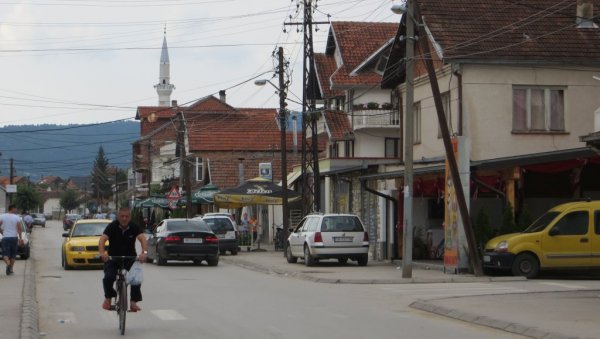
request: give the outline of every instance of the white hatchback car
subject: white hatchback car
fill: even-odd
[[[303,257],[306,266],[310,266],[320,259],[337,259],[341,264],[345,264],[349,259],[357,261],[359,266],[366,266],[368,261],[369,241],[368,234],[359,218],[355,215],[349,214],[312,214],[305,217],[298,225],[288,239],[288,243],[286,255],[288,263],[296,263],[299,256]]]

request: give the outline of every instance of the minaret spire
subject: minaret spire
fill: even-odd
[[[159,99],[159,106],[171,106],[171,101],[170,96],[175,86],[170,83],[170,66],[167,43],[166,38],[166,24],[164,30],[164,34],[160,60],[159,79],[159,83],[153,87],[156,88]]]

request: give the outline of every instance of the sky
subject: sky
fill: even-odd
[[[18,1],[0,1],[0,125],[86,124],[134,118],[137,106],[156,106],[159,99],[153,86],[158,83],[160,53],[165,30],[169,50],[171,81],[175,86],[171,99],[184,106],[208,95],[218,96],[219,90],[226,89],[228,103],[235,107],[279,107],[276,89],[268,85],[260,87],[254,84],[254,79],[272,79],[276,65],[276,57],[272,53],[281,45],[289,62],[290,100],[302,101],[302,47],[303,33],[288,25],[284,33],[284,22],[302,22],[302,1],[294,0],[34,0]],[[393,0],[311,0],[317,5],[313,21],[326,21],[399,22],[400,17],[390,12]],[[329,25],[321,24],[314,33],[314,52],[324,52]],[[289,101],[289,109],[300,110],[300,105]]]

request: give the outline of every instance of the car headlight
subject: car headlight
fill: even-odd
[[[70,251],[76,252],[80,252],[85,251],[85,247],[83,246],[71,246],[70,249]]]
[[[507,252],[508,250],[508,241],[504,240],[506,241],[502,241],[497,244],[494,250],[496,251],[494,252]]]

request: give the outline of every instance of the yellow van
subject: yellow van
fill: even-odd
[[[510,270],[513,274],[532,278],[537,276],[540,270],[559,269],[565,269],[600,268],[600,201],[588,201],[567,202],[551,209],[539,218],[521,233],[508,234],[496,237],[487,242],[483,259],[483,266],[484,272],[489,273],[500,270]]]

